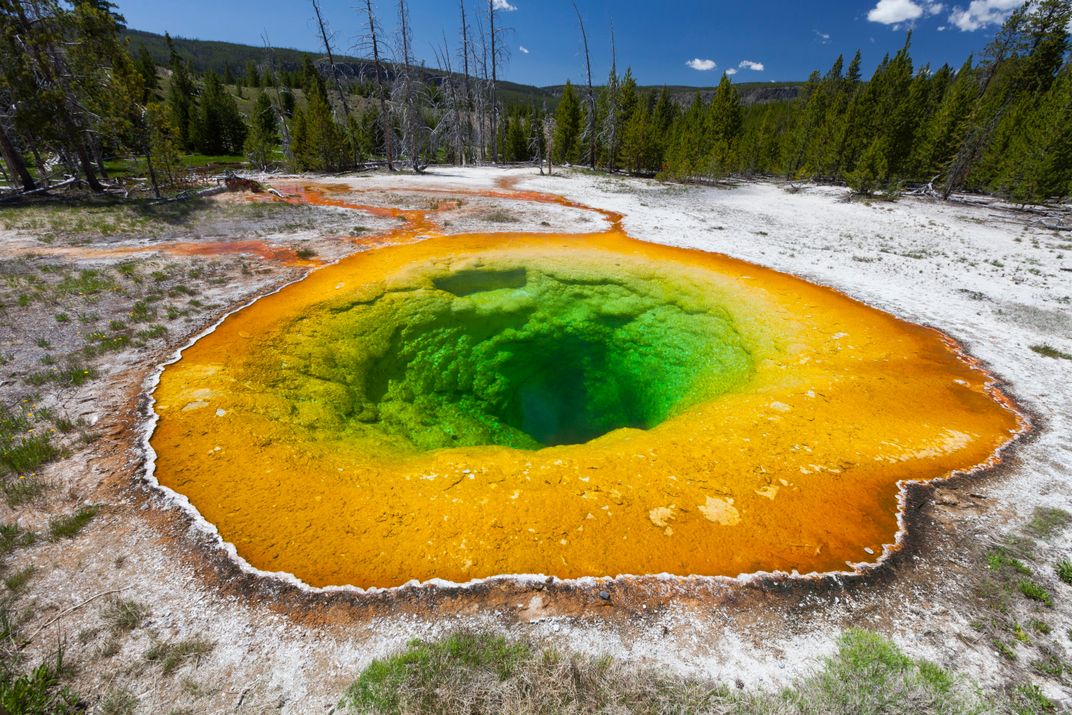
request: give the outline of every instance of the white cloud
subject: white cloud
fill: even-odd
[[[517,10],[517,7],[509,2],[509,0],[493,0],[492,6],[494,10],[511,11]]]
[[[831,39],[831,34],[815,30],[814,32],[821,44],[825,45],[830,43]]]
[[[725,71],[725,75],[731,76],[736,75],[738,71],[736,68],[730,68]]]
[[[523,54],[530,54],[530,50],[524,46],[522,45],[523,46],[519,46],[519,51]]]
[[[876,6],[870,10],[867,16],[869,21],[893,26],[893,30],[899,30],[903,22],[911,24],[923,17],[933,17],[942,13],[945,9],[944,3],[927,0],[878,0]]]
[[[715,69],[717,65],[713,60],[707,59],[695,58],[686,62],[686,65],[694,70],[701,71],[709,71]]]
[[[950,23],[965,32],[969,32],[981,29],[989,25],[1001,25],[1015,9],[1022,5],[1022,0],[972,0],[968,8],[954,7],[949,17]]]
[[[876,6],[868,12],[867,18],[869,21],[883,24],[892,25],[920,18],[924,13],[924,9],[918,4],[912,0],[879,0]]]
[[[739,63],[738,67],[742,69],[746,69],[754,71],[761,72],[765,70],[765,67],[763,63],[749,60],[743,60]]]

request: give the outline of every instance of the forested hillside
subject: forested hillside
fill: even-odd
[[[172,47],[187,60],[192,71],[201,75],[211,71],[223,77],[243,77],[249,64],[261,66],[266,62],[266,48],[234,43],[167,36],[126,28],[121,33],[133,54],[141,54],[142,47],[157,66],[169,66]],[[565,85],[543,87],[500,81],[496,84],[499,101],[506,107],[547,103],[553,109],[562,93]],[[744,105],[792,99],[798,96],[804,82],[755,82],[736,84]],[[309,61],[321,66],[325,61],[324,54],[284,48],[272,48],[271,53],[276,67],[281,71],[292,72],[299,70]],[[337,54],[333,59],[343,82],[349,86],[359,84],[374,71],[373,63],[367,59]],[[676,102],[686,106],[698,90],[708,100],[714,89],[685,86],[669,86],[669,91]],[[423,67],[423,80],[431,84],[440,85],[447,73],[438,68]],[[644,94],[658,92],[661,87],[642,87]],[[465,79],[460,73],[455,73],[454,80]],[[392,70],[391,63],[385,62],[388,72]]]
[[[414,58],[406,2],[399,3],[401,40],[389,54],[371,1],[361,4],[366,59],[336,55],[326,32],[324,54],[165,38],[126,30],[112,3],[105,0],[18,0],[4,13],[0,51],[0,143],[7,182],[29,191],[65,175],[81,177],[92,189],[103,190],[112,159],[138,159],[153,192],[182,181],[182,154],[241,155],[258,168],[284,167],[301,171],[340,171],[374,162],[417,169],[434,162],[540,162],[542,166],[566,163],[690,181],[737,175],[843,182],[859,192],[895,192],[905,183],[928,183],[947,195],[958,190],[985,191],[1026,203],[1060,199],[1072,193],[1072,79],[1068,34],[1072,0],[1030,0],[1014,12],[988,47],[958,67],[917,66],[911,58],[911,33],[898,53],[884,58],[870,78],[862,76],[860,51],[813,75],[801,88],[737,87],[725,75],[716,88],[682,94],[681,88],[641,89],[628,69],[619,74],[616,57],[608,79],[539,90],[502,82],[506,61],[498,9],[490,2],[472,14],[460,3],[463,32],[458,47],[441,47],[437,69],[424,68]]]

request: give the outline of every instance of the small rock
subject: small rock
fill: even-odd
[[[605,591],[599,591],[598,595],[600,599],[605,600],[603,601],[608,601],[610,600],[610,596],[609,592]]]

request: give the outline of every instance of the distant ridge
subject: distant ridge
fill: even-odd
[[[194,70],[198,72],[213,71],[222,75],[228,68],[236,75],[241,75],[248,60],[260,66],[266,63],[264,48],[230,42],[172,37],[173,41],[180,53],[190,61]],[[556,105],[564,85],[540,87],[499,80],[498,85],[501,100],[505,105],[528,104],[546,104],[550,107]],[[798,96],[803,83],[797,82],[737,83],[742,103],[747,105],[789,100]],[[136,53],[143,45],[157,64],[164,66],[168,64],[169,54],[165,36],[140,30],[128,29],[124,33]],[[323,59],[323,54],[287,48],[272,48],[277,67],[290,71],[300,69],[306,56],[315,62]],[[367,59],[345,55],[336,55],[336,62],[345,76],[355,79],[369,74],[371,62]],[[698,91],[707,101],[714,92],[714,87],[668,86],[674,99],[678,104],[687,105]],[[435,83],[447,74],[435,68],[424,68],[425,80]],[[662,90],[661,85],[640,87],[646,93]]]

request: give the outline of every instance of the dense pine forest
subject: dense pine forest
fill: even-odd
[[[1059,200],[1072,195],[1072,65],[1068,59],[1072,0],[1030,0],[1010,16],[987,48],[958,67],[915,66],[909,32],[899,53],[884,57],[870,78],[861,75],[861,52],[813,74],[794,99],[742,104],[739,88],[725,75],[715,90],[683,102],[668,90],[641,89],[628,69],[620,74],[615,56],[609,77],[599,87],[592,81],[583,16],[576,16],[584,43],[585,83],[566,85],[557,98],[525,101],[501,92],[501,77],[509,60],[495,3],[458,1],[462,31],[455,46],[440,46],[434,73],[415,60],[406,0],[389,3],[400,30],[388,37],[381,27],[378,7],[367,0],[345,22],[361,24],[365,60],[356,74],[340,63],[328,21],[315,0],[309,10],[324,43],[321,60],[274,52],[267,37],[258,61],[199,72],[169,38],[165,67],[144,46],[124,35],[124,19],[108,0],[0,0],[0,142],[4,179],[13,192],[26,193],[76,179],[95,191],[109,191],[120,173],[157,195],[184,182],[191,154],[238,157],[259,169],[336,172],[374,164],[419,170],[432,163],[532,162],[547,170],[564,163],[685,181],[708,181],[730,176],[771,176],[846,184],[857,192],[895,194],[905,185],[925,185],[937,192],[980,191],[1028,204]]]

